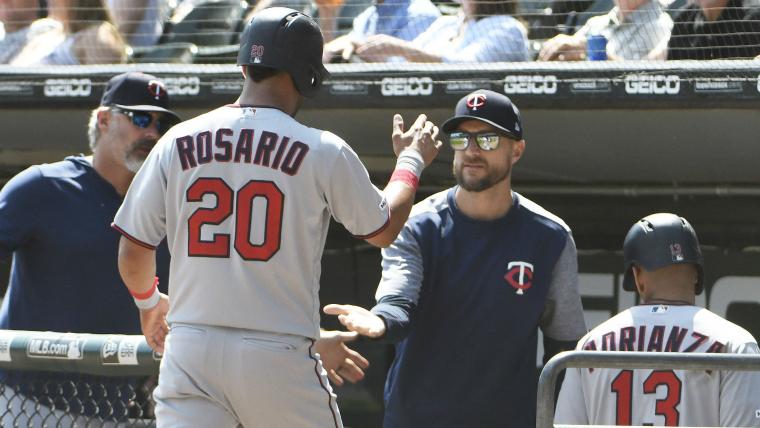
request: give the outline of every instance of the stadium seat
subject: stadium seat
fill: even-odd
[[[136,47],[130,48],[129,57],[129,62],[138,63],[176,63],[186,64],[193,63],[198,52],[198,48],[195,44],[189,43],[169,43],[143,48]]]
[[[194,62],[198,64],[231,64],[235,63],[239,48],[239,44],[231,44],[233,45],[213,46],[202,46],[198,47],[198,51]]]
[[[161,39],[160,44],[169,43],[190,43],[200,46],[220,46],[235,43],[243,24],[242,20],[249,5],[245,1],[235,0],[207,0],[192,6],[184,7],[180,5],[174,15],[170,20]]]

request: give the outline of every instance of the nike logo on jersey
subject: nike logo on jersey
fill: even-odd
[[[310,147],[301,141],[291,141],[290,137],[284,136],[280,137],[277,133],[262,130],[258,135],[258,141],[254,142],[257,133],[254,129],[244,128],[236,132],[231,129],[223,128],[213,131],[209,130],[200,132],[194,135],[187,135],[175,139],[175,144],[182,169],[186,170],[212,162],[230,162],[251,164],[271,168],[292,176],[296,175],[308,153]]]

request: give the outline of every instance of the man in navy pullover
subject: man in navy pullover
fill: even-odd
[[[370,311],[353,305],[328,305],[324,312],[335,315],[351,331],[397,344],[396,355],[388,374],[385,391],[384,428],[445,427],[535,427],[537,328],[544,334],[545,360],[562,350],[571,350],[586,331],[577,282],[577,255],[571,232],[562,220],[511,189],[511,169],[524,153],[525,145],[519,111],[505,95],[480,89],[459,100],[454,115],[441,126],[455,152],[453,169],[458,185],[434,195],[417,204],[395,243],[383,251],[383,277],[376,293],[377,305]]]

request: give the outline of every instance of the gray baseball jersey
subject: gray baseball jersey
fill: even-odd
[[[316,339],[319,334],[319,308],[318,293],[322,254],[331,215],[356,237],[365,238],[381,231],[389,221],[389,209],[382,193],[370,181],[367,171],[351,148],[335,134],[304,126],[282,111],[271,108],[225,106],[175,126],[159,141],[136,176],[113,223],[124,235],[141,245],[153,248],[166,236],[172,256],[169,289],[170,303],[169,322],[212,325],[297,335]]]
[[[760,372],[659,370],[581,369],[572,368],[567,370],[556,409],[555,424],[647,425],[666,426],[760,426]],[[696,306],[642,305],[626,310],[595,328],[579,341],[577,350],[722,353],[759,354],[757,342],[747,331],[707,310]]]

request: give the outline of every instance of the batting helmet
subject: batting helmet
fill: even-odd
[[[634,265],[639,265],[649,271],[675,264],[684,264],[689,263],[697,265],[698,277],[695,292],[699,295],[703,289],[703,258],[695,230],[686,219],[670,213],[657,213],[645,217],[632,226],[625,238],[623,249],[625,272],[623,283],[623,288],[628,291],[632,291],[636,289],[632,270]]]
[[[311,17],[292,9],[281,7],[273,7],[262,10],[254,15],[241,34],[241,42],[236,65],[261,66],[285,71],[290,74],[298,91],[306,97],[313,97],[329,75],[322,62],[322,57],[324,40],[319,27]]]

